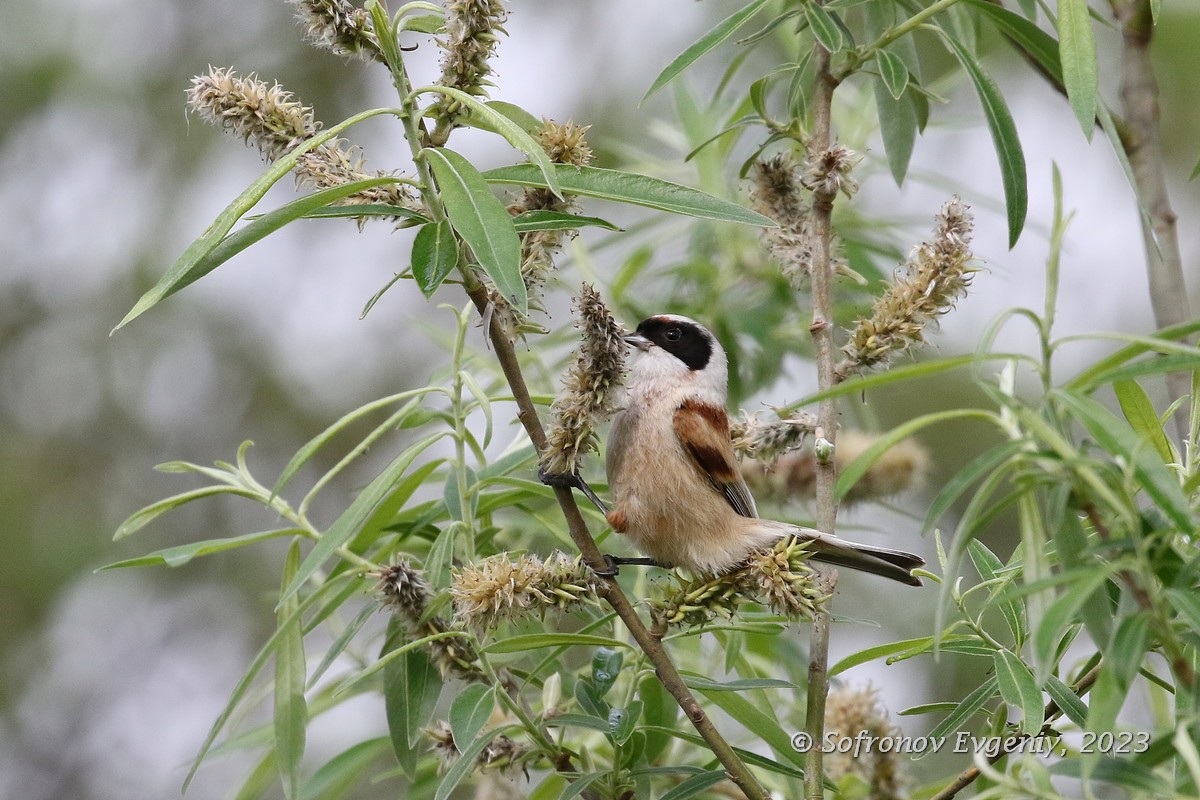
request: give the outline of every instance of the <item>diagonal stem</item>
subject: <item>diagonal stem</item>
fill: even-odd
[[[683,710],[689,720],[748,800],[768,800],[769,795],[750,770],[721,735],[685,684],[659,639],[648,630],[614,577],[604,577],[600,592],[621,619],[641,649],[654,666],[657,677]],[[518,417],[539,454],[546,448],[546,434],[531,397],[513,345],[494,316],[488,313],[489,299],[485,286],[466,272],[465,289],[484,320],[490,320],[488,335],[518,408]],[[556,485],[554,493],[567,523],[569,534],[590,567],[602,572],[606,565],[569,488]]]

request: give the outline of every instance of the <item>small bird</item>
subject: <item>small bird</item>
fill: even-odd
[[[622,564],[655,564],[665,567],[682,567],[706,575],[722,574],[740,565],[756,549],[768,547],[783,536],[794,535],[807,542],[814,559],[878,575],[919,587],[922,581],[911,573],[925,561],[910,553],[849,542],[814,529],[758,517],[756,505],[739,470],[731,440],[727,403],[727,356],[713,334],[697,322],[684,316],[663,314],[650,317],[623,339],[631,347],[626,402],[615,418],[607,444],[606,470],[615,505],[605,515],[614,530],[627,536],[649,559],[611,558],[610,568]]]

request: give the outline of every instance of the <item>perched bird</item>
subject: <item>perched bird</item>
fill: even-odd
[[[925,563],[920,557],[906,552],[854,543],[805,527],[758,517],[756,506],[738,467],[731,440],[727,403],[727,355],[710,331],[690,318],[664,314],[644,319],[634,333],[624,337],[631,348],[626,403],[615,419],[607,444],[606,470],[615,505],[605,513],[612,528],[625,536],[650,559],[611,558],[610,567],[628,563],[679,567],[714,576],[739,566],[753,550],[770,546],[778,539],[792,534],[807,542],[814,559],[875,574],[918,587],[922,583],[911,571]],[[588,493],[604,512],[604,504]]]

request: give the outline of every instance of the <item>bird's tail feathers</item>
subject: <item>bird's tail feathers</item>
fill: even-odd
[[[914,554],[898,550],[853,542],[803,526],[775,523],[787,533],[795,535],[807,544],[812,557],[816,560],[877,575],[914,586],[922,586],[921,580],[912,574],[912,570],[925,565],[925,560]]]

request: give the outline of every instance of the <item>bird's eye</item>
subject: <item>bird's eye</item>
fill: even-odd
[[[676,342],[680,340],[682,333],[679,328],[671,328],[666,331],[664,335],[667,341]]]

